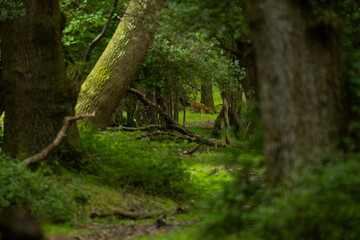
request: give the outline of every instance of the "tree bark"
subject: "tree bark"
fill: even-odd
[[[156,14],[156,10],[163,5],[164,0],[132,0],[107,47],[91,72],[83,84],[80,92],[76,109],[76,113],[96,112],[96,117],[88,120],[97,125],[102,129],[105,129],[118,104],[124,97],[128,88],[145,56],[154,35],[154,30],[152,26],[155,26]]]
[[[215,108],[213,96],[212,83],[208,83],[206,84],[202,84],[201,87],[201,103],[205,104],[207,107],[211,109],[214,114],[215,112]]]
[[[61,39],[61,27],[63,19],[59,7],[59,2],[55,0],[28,0],[23,2],[26,8],[25,17],[19,17],[2,25],[1,32],[2,66],[2,79],[5,91],[5,108],[6,114],[5,121],[4,144],[2,149],[13,156],[20,152],[31,154],[39,151],[55,138],[62,125],[64,116],[73,116],[76,97],[72,82],[66,78]],[[76,125],[70,128],[69,136],[64,139],[65,143],[79,144],[79,140]]]
[[[223,116],[225,124],[225,132],[226,144],[231,144],[230,129],[230,125],[228,113],[229,107],[227,100],[224,98],[223,97],[223,102],[224,116]]]
[[[212,137],[216,138],[217,139],[221,139],[221,129],[223,121],[224,113],[224,108],[223,106],[217,117],[214,123],[214,125],[212,133]]]
[[[344,127],[343,114],[341,106],[341,87],[334,87],[339,80],[332,72],[333,62],[328,34],[329,26],[321,26],[315,27],[307,25],[305,18],[308,10],[302,8],[300,3],[288,0],[249,0],[248,4],[250,11],[252,30],[256,56],[257,74],[259,80],[261,108],[265,146],[264,150],[267,170],[267,181],[270,186],[278,185],[287,179],[292,170],[299,170],[307,166],[322,163],[324,152],[330,152],[337,147],[337,143],[342,137],[339,130]],[[331,30],[329,34],[335,34]]]

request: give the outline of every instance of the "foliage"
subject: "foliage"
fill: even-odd
[[[104,25],[107,20],[112,5],[112,1],[103,0],[99,1],[77,0],[61,0],[60,3],[61,11],[66,15],[66,26],[63,32],[63,42],[65,50],[65,59],[68,64],[72,64],[76,63],[76,65],[70,65],[69,71],[73,71],[76,68],[84,68],[83,58],[88,46],[95,37],[101,32]],[[119,21],[125,10],[125,0],[123,5],[119,5],[114,15],[108,30],[107,31],[104,38],[94,50],[88,67],[89,69],[94,65],[111,38]]]
[[[153,143],[153,147],[146,142],[130,139],[122,133],[116,132],[94,133],[92,130],[84,129],[81,135],[83,145],[88,157],[92,163],[92,165],[88,172],[98,177],[99,181],[114,186],[118,186],[133,189],[143,190],[144,192],[156,195],[161,195],[181,199],[186,197],[187,190],[190,186],[190,175],[186,170],[180,158],[176,156],[178,144],[173,143],[169,144]]]
[[[184,25],[192,31],[197,31],[200,29],[210,36],[227,36],[228,38],[237,39],[241,38],[245,36],[249,36],[249,28],[246,22],[246,10],[245,1],[241,0],[226,0],[222,1],[212,0],[208,1],[196,0],[186,0],[181,2],[175,1],[171,1],[168,6],[170,19],[172,19],[171,25],[175,29],[184,29]]]
[[[70,183],[62,184],[49,177],[45,177],[38,172],[32,172],[26,168],[18,164],[18,162],[1,154],[0,159],[0,211],[5,211],[16,208],[23,208],[38,216],[42,217],[46,220],[54,223],[70,221],[76,216],[78,204],[80,199],[84,199],[81,192],[77,189],[77,185]]]
[[[228,168],[234,175],[235,180],[224,185],[223,192],[219,197],[214,199],[212,203],[208,207],[207,211],[212,212],[211,216],[206,220],[202,230],[201,239],[222,239],[239,231],[251,223],[251,219],[253,212],[265,201],[265,189],[262,174],[262,166],[263,164],[262,157],[253,153],[247,154],[241,153],[237,150],[231,150],[222,157],[227,161]]]
[[[25,7],[23,1],[17,0],[0,0],[0,22],[3,22],[15,19],[15,18],[20,16],[24,16],[26,13]]]
[[[322,167],[310,169],[302,176],[294,177],[294,182],[289,192],[275,197],[269,203],[258,210],[254,218],[257,223],[254,230],[264,239],[325,239],[329,240],[342,239],[357,239],[360,233],[360,229],[358,227],[360,223],[360,192],[358,187],[360,183],[358,176],[360,165],[357,159],[353,159],[346,162],[341,162]]]
[[[217,212],[206,229],[215,240],[222,236],[236,235],[238,239],[267,239],[271,240],[288,239],[294,240],[301,239],[333,240],[342,239],[357,239],[360,233],[359,225],[360,221],[360,196],[358,172],[360,171],[360,164],[356,156],[351,159],[309,169],[301,175],[295,175],[292,180],[286,188],[267,189],[266,192],[260,185],[250,181],[251,176],[243,178],[244,174],[240,174],[237,181],[237,185],[232,186],[229,191],[225,188],[224,195],[219,201],[219,210],[223,208],[223,215]],[[242,172],[246,173],[247,165],[242,165]]]
[[[155,87],[159,87],[166,88],[167,92],[169,87],[174,91],[184,95],[198,91],[201,83],[205,83],[212,82],[216,83],[221,82],[226,79],[229,82],[238,80],[240,74],[238,66],[230,61],[224,54],[224,52],[220,49],[216,40],[207,38],[201,33],[191,33],[187,32],[176,35],[169,34],[166,23],[160,28],[159,32],[155,37],[154,41],[144,62],[140,71],[139,78],[141,84],[148,88]]]
[[[231,89],[233,85],[239,86],[239,81],[243,76],[244,70],[239,68],[238,62],[234,62],[228,58],[225,51],[221,47],[219,42],[214,36],[209,36],[204,29],[198,28],[183,28],[186,26],[181,11],[185,11],[181,3],[177,3],[170,1],[167,8],[162,11],[159,15],[160,24],[157,33],[139,72],[136,84],[139,87],[152,90],[156,89],[161,94],[167,94],[171,91],[177,96],[192,102],[200,88],[200,85],[204,83],[223,84],[229,85]],[[179,22],[183,27],[178,28]],[[178,16],[173,12],[178,12]]]

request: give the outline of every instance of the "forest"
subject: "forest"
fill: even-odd
[[[360,233],[360,0],[55,0],[0,0],[0,240],[115,240],[120,239],[155,240],[359,240]]]

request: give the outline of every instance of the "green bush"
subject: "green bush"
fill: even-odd
[[[263,167],[263,159],[260,155],[253,153],[249,153],[245,154],[237,150],[231,150],[223,156],[223,161],[234,175],[234,181],[226,183],[220,196],[211,201],[207,207],[206,211],[211,213],[208,219],[204,222],[198,239],[223,239],[233,234],[238,234],[239,231],[249,225],[251,220],[252,214],[265,200],[265,192],[264,183],[262,175]]]
[[[360,233],[360,180],[359,176],[360,168],[360,163],[357,159],[337,163],[322,167],[307,170],[301,177],[294,177],[294,183],[289,191],[282,195],[272,198],[270,202],[262,207],[254,214],[255,230],[260,239],[272,239],[277,240],[284,239],[291,240],[310,239],[322,240],[359,239]]]
[[[77,206],[76,198],[81,196],[81,192],[77,191],[75,186],[71,184],[65,187],[59,183],[55,182],[55,180],[45,177],[38,172],[32,172],[26,168],[19,165],[14,159],[10,159],[0,154],[0,211],[8,211],[12,209],[21,208],[25,209],[36,215],[41,217],[48,221],[56,223],[70,221],[75,217]]]
[[[92,165],[89,169],[89,173],[99,177],[97,178],[104,183],[114,186],[133,188],[138,189],[150,194],[168,196],[175,198],[182,198],[186,197],[186,191],[190,184],[190,175],[187,171],[180,158],[176,156],[177,152],[177,144],[171,143],[159,143],[153,142],[150,146],[148,142],[140,141],[119,132],[95,133],[90,130],[83,130],[81,135],[83,146]]]
[[[258,240],[312,240],[338,240],[342,239],[353,240],[357,239],[360,234],[360,180],[359,176],[360,168],[360,162],[354,158],[350,160],[338,162],[306,170],[300,175],[293,176],[291,183],[284,188],[266,189],[263,184],[261,174],[257,177],[250,173],[257,173],[256,159],[254,162],[240,161],[241,169],[236,181],[226,187],[222,196],[216,202],[215,212],[205,226],[206,239],[224,239],[232,237],[236,239]]]

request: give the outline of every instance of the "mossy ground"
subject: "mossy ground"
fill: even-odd
[[[107,235],[103,232],[113,232],[108,239],[116,239],[116,234],[124,234],[118,238],[129,237],[140,239],[193,239],[199,221],[205,217],[206,213],[203,208],[207,201],[219,193],[222,188],[222,183],[231,180],[232,176],[224,166],[222,156],[223,149],[206,147],[202,146],[193,154],[181,159],[189,174],[192,186],[189,197],[180,200],[164,196],[156,196],[145,193],[135,187],[128,187],[124,188],[105,184],[96,177],[90,175],[69,173],[61,177],[74,179],[78,181],[87,201],[83,208],[79,210],[79,217],[71,224],[56,225],[47,223],[43,225],[45,233],[51,239],[56,239],[59,235],[66,239],[70,239],[69,236],[81,236],[85,239],[105,239]],[[152,218],[140,220],[124,219],[112,215],[101,218],[90,218],[91,213],[110,213],[113,208],[129,211],[154,213]],[[194,148],[194,144],[189,145],[185,142],[177,143],[166,141],[160,143],[163,147],[169,144],[169,148],[176,149],[179,153]],[[187,115],[188,123],[214,121],[216,115],[206,114],[207,118],[201,118],[199,113]],[[134,134],[119,137],[121,133],[113,135],[114,139],[126,139],[120,143],[122,147],[134,148],[134,141],[124,141],[130,137],[136,139]],[[210,137],[211,131],[211,126],[204,125],[199,127],[190,127],[196,133],[206,137]],[[157,228],[158,220],[165,223],[165,227]],[[129,231],[138,231],[133,235],[129,235]],[[161,146],[154,142],[153,146]],[[132,229],[123,230],[128,227]]]

